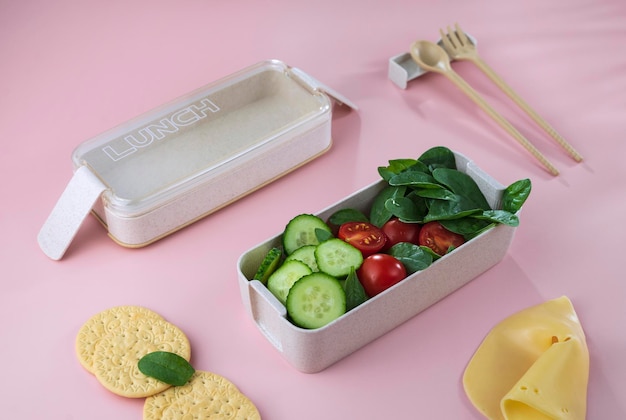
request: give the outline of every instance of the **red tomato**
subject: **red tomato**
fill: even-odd
[[[437,221],[427,223],[422,226],[419,236],[419,245],[426,246],[433,250],[433,251],[439,255],[445,255],[450,247],[458,247],[466,241],[463,236],[452,232],[446,229]]]
[[[373,254],[366,258],[357,272],[357,275],[368,296],[372,297],[378,294],[404,279],[407,275],[406,270],[402,263],[393,256],[386,254]]]
[[[379,251],[385,246],[386,238],[384,234],[379,228],[372,224],[365,222],[348,222],[341,225],[338,232],[338,237],[361,251],[364,257],[366,257]]]
[[[401,242],[406,242],[414,244],[418,244],[419,237],[419,233],[421,229],[420,225],[416,223],[406,223],[401,221],[397,218],[392,218],[382,226],[382,230],[387,238],[386,250],[394,245]]]

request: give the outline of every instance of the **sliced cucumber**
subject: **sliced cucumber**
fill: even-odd
[[[315,257],[315,253],[316,245],[305,245],[295,250],[293,253],[286,257],[285,261],[296,260],[303,262],[309,266],[313,272],[319,271]]]
[[[311,329],[319,328],[338,318],[346,312],[346,297],[344,289],[337,279],[325,273],[313,273],[299,279],[291,288],[287,297],[287,312],[293,323],[302,328]]]
[[[348,275],[352,267],[356,270],[360,267],[363,261],[362,253],[358,249],[346,242],[338,238],[334,238],[325,241],[318,245],[315,250],[315,254],[316,260],[319,270],[335,277],[344,277]]]
[[[317,245],[319,242],[315,230],[320,229],[330,233],[331,231],[330,227],[321,219],[315,215],[307,214],[301,214],[290,220],[285,229],[283,236],[283,247],[286,254],[289,255],[299,248],[306,245]]]
[[[269,276],[267,283],[267,287],[272,294],[284,305],[286,304],[286,300],[289,292],[294,283],[302,277],[312,273],[311,269],[303,262],[297,260],[294,260],[283,263],[280,267],[275,270],[273,274]]]
[[[269,277],[276,269],[279,265],[281,260],[282,255],[282,251],[278,248],[274,247],[269,250],[265,256],[260,266],[254,276],[253,279],[261,281],[265,286]]]

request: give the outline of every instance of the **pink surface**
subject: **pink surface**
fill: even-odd
[[[120,398],[108,392],[80,366],[74,354],[74,336],[84,321],[100,310],[120,304],[146,305],[183,329],[191,340],[193,366],[225,375],[255,402],[265,419],[369,419],[392,418],[481,419],[465,397],[460,378],[469,359],[490,327],[515,311],[561,295],[569,295],[582,321],[591,354],[588,419],[626,418],[626,308],[626,285],[623,272],[626,128],[626,3],[619,0],[381,2],[377,1],[257,2],[165,1],[105,2],[0,0],[0,197],[0,282],[0,324],[2,372],[0,411],[11,418],[94,419],[140,419],[143,401]],[[466,155],[503,184],[530,176],[535,186],[507,257],[497,266],[426,311],[321,373],[310,375],[297,372],[282,359],[245,315],[237,287],[236,260],[243,251],[277,233],[294,214],[319,210],[377,179],[376,167],[393,158],[414,157],[434,145],[445,145]],[[358,112],[337,111],[333,128],[334,146],[327,154],[267,187],[149,248],[127,250],[113,243],[93,217],[87,220],[63,261],[53,262],[39,250],[35,237],[71,175],[70,153],[80,142],[193,89],[269,57],[300,68],[347,96],[361,108]],[[550,176],[452,84],[437,74],[418,78],[403,91],[387,80],[387,61],[418,39],[437,40],[439,28],[457,21],[478,40],[483,58],[586,157],[577,165],[468,62],[454,67],[563,171],[558,178]]]

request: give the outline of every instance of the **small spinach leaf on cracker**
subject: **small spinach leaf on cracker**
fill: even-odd
[[[187,383],[191,377],[196,372],[187,360],[177,354],[165,351],[156,351],[147,354],[140,359],[138,363],[138,367],[141,372],[146,375],[168,384],[177,386],[181,386]]]

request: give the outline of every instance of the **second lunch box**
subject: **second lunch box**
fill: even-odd
[[[41,247],[53,260],[61,258],[86,215],[91,211],[101,221],[114,241],[126,247],[140,247],[151,243],[217,210],[322,154],[331,147],[331,130],[333,99],[354,108],[348,100],[302,71],[277,60],[268,60],[252,66],[192,92],[85,142],[77,147],[72,156],[75,174],[41,231],[38,238]]]

